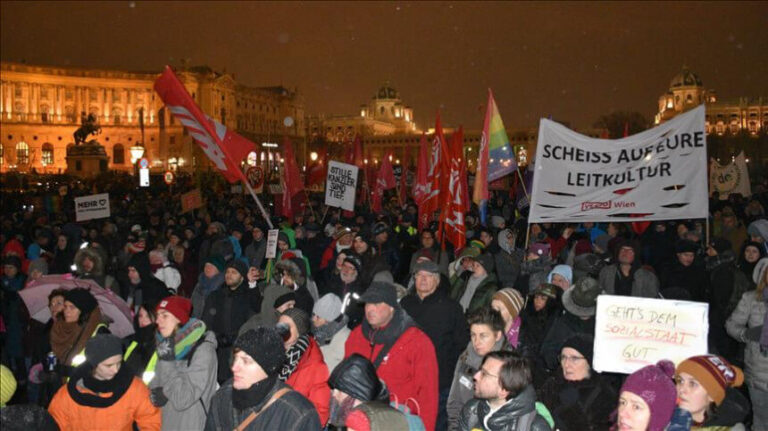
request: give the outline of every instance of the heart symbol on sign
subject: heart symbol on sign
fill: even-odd
[[[99,201],[99,205],[102,206],[104,206],[106,203],[106,199],[100,199]]]

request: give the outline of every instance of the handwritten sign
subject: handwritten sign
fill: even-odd
[[[357,166],[335,161],[329,161],[326,183],[326,187],[325,204],[329,206],[340,207],[345,210],[354,211],[355,195],[358,173],[358,168]]]
[[[267,238],[266,253],[265,258],[271,259],[276,257],[277,244],[279,231],[278,229],[269,229],[268,232]]]
[[[97,194],[75,198],[76,221],[80,221],[110,217],[110,207],[109,194],[105,193],[101,194]]]
[[[600,295],[597,300],[594,354],[594,368],[599,372],[609,371],[629,374],[649,364],[653,364],[662,359],[668,359],[677,363],[691,356],[707,354],[708,316],[708,304],[695,302],[606,295]]]

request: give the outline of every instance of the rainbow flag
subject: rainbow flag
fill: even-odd
[[[488,103],[479,151],[477,168],[473,190],[473,201],[479,206],[482,225],[486,225],[487,215],[486,207],[489,198],[488,183],[498,179],[513,172],[517,169],[516,159],[508,138],[500,115],[491,90],[489,89]]]

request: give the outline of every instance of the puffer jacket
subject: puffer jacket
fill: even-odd
[[[459,429],[463,431],[477,430],[490,431],[517,431],[519,422],[526,414],[535,414],[529,431],[551,431],[550,427],[545,419],[536,413],[535,401],[536,395],[533,386],[529,385],[516,397],[511,399],[489,417],[486,422],[485,417],[490,413],[490,406],[487,401],[475,398],[469,401],[464,407],[461,414],[459,425]]]
[[[322,354],[318,345],[314,338],[310,337],[309,345],[299,361],[296,369],[285,382],[312,402],[319,415],[321,423],[326,423],[328,419],[330,399],[330,389],[327,382],[329,375],[328,368],[323,359]]]
[[[156,374],[149,386],[153,389],[159,387],[163,387],[163,393],[168,399],[167,404],[162,407],[162,418],[163,430],[176,430],[181,431],[194,429],[198,430],[204,427],[211,399],[218,388],[217,381],[217,370],[216,337],[213,332],[209,331],[203,335],[204,340],[190,351],[191,357],[180,360],[168,361],[158,360],[155,370]]]
[[[727,320],[725,326],[729,335],[737,340],[746,343],[745,352],[745,381],[768,388],[768,355],[761,354],[759,342],[755,341],[745,340],[744,333],[748,329],[763,325],[766,312],[766,306],[763,299],[757,297],[756,289],[744,293],[736,308]],[[766,295],[766,289],[762,293]]]
[[[123,367],[112,380],[105,382],[94,382],[104,386],[103,391],[96,392],[84,386],[84,381],[88,380],[85,373],[90,373],[91,367],[85,364],[76,369],[68,384],[59,389],[50,404],[49,411],[62,431],[99,430],[132,431],[135,422],[140,430],[161,430],[161,411],[150,403],[150,391],[139,378],[133,376],[128,368]]]

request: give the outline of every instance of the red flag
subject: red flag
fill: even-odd
[[[428,168],[429,148],[425,134],[422,134],[417,162],[417,168],[415,180],[413,181],[412,195],[416,204],[420,207],[426,197]]]
[[[625,122],[624,124],[623,137],[628,137],[629,135],[629,126],[628,122]]]
[[[283,178],[283,189],[282,208],[281,215],[288,218],[292,218],[295,214],[300,212],[301,208],[302,197],[303,185],[291,143],[287,136],[285,137],[283,144],[284,173]]]
[[[438,112],[436,120],[435,132],[433,136],[429,161],[429,166],[427,176],[427,187],[426,196],[422,205],[427,218],[426,222],[440,207],[440,192],[445,180],[446,162],[444,154],[448,154],[445,141]]]
[[[182,123],[189,133],[227,180],[231,183],[241,180],[245,183],[249,182],[240,167],[241,161],[252,151],[257,151],[256,145],[232,131],[228,131],[225,126],[206,115],[196,104],[183,85],[178,79],[169,66],[166,66],[162,74],[154,83],[154,89],[174,116]]]
[[[461,249],[466,245],[466,230],[464,220],[464,215],[468,201],[468,191],[466,185],[462,187],[461,180],[461,169],[463,157],[463,131],[461,127],[452,137],[452,142],[449,153],[449,171],[446,198],[442,207],[441,227],[443,231],[444,238],[451,242],[457,251]]]
[[[376,184],[372,200],[372,210],[379,214],[382,210],[382,202],[384,190],[390,189],[396,187],[396,181],[390,159],[391,155],[385,155],[382,161],[381,167],[376,179]]]
[[[311,163],[307,170],[307,174],[306,183],[308,187],[317,184],[321,184],[325,181],[327,174],[327,156],[325,147],[322,147],[319,152],[317,160]]]

